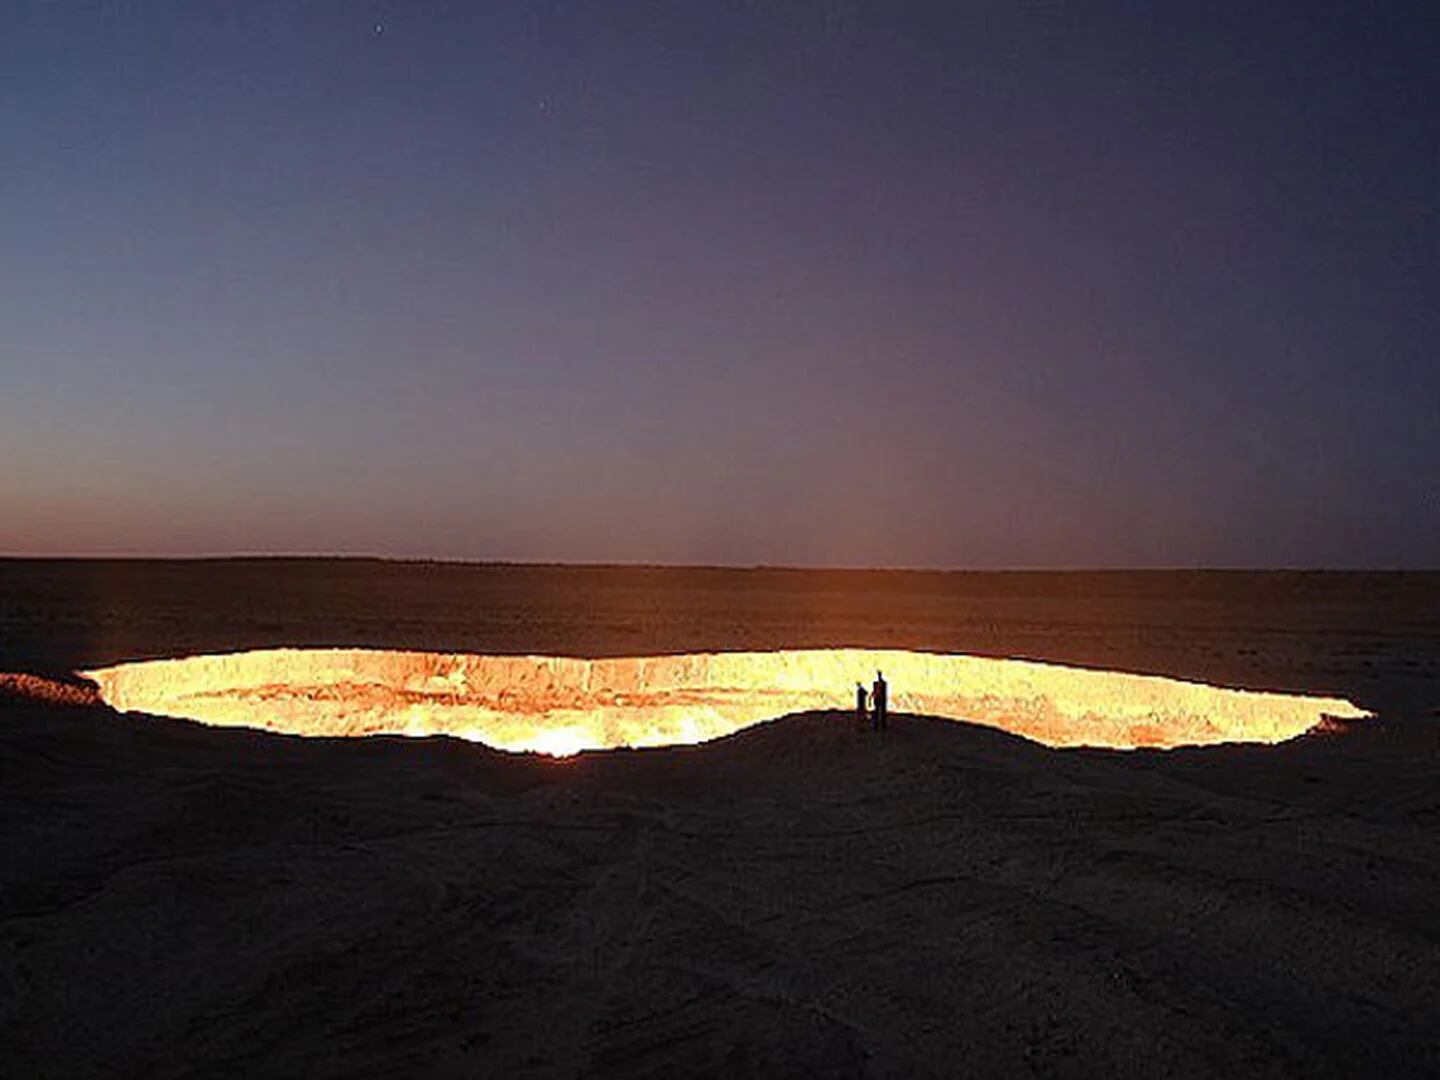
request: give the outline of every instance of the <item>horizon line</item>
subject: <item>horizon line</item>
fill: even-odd
[[[694,563],[634,560],[567,560],[384,555],[371,553],[255,552],[168,554],[111,553],[107,554],[0,552],[0,562],[253,562],[346,561],[436,565],[482,568],[562,568],[585,569],[772,571],[785,572],[1025,574],[1029,573],[1440,573],[1440,566],[1373,565],[1141,564],[1112,565],[1062,564],[1006,565],[1002,566],[817,564],[748,562],[724,563]]]

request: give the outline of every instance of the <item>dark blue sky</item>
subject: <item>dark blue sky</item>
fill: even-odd
[[[436,557],[970,566],[974,565],[1440,565],[1440,9],[1423,3],[717,3],[20,2],[4,5],[0,53],[0,551],[46,553],[365,552]]]

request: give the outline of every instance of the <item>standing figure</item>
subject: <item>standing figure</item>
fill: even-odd
[[[873,686],[872,695],[874,710],[874,726],[877,731],[884,731],[887,725],[888,687],[882,672],[877,671],[877,676]]]
[[[856,723],[858,728],[863,730],[869,718],[868,713],[868,703],[867,692],[862,683],[856,682]]]

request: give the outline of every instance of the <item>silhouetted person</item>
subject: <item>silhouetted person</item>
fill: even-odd
[[[863,730],[869,720],[867,692],[862,683],[857,681],[856,688],[856,726]]]
[[[888,687],[882,672],[877,671],[877,675],[872,691],[874,726],[877,731],[885,730],[887,723]]]

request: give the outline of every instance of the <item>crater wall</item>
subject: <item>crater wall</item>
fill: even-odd
[[[1053,747],[1167,747],[1235,742],[1275,743],[1295,737],[1328,717],[1356,719],[1369,715],[1344,699],[1236,690],[1165,678],[1022,661],[892,650],[827,649],[748,653],[709,653],[594,660],[548,656],[491,656],[372,650],[278,649],[124,664],[84,673],[98,684],[103,700],[117,709],[309,736],[452,735],[500,748],[564,754],[582,750],[694,743],[720,737],[763,721],[806,710],[853,710],[857,681],[867,685],[882,670],[890,686],[890,711],[930,715],[997,727]]]

